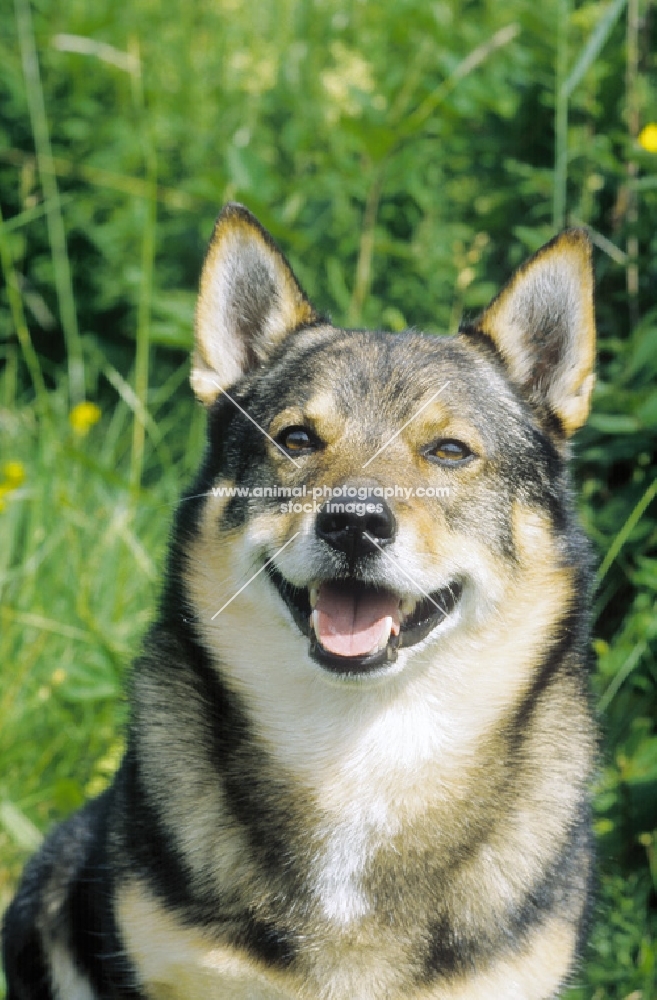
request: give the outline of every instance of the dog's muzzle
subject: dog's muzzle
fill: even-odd
[[[290,611],[300,631],[310,639],[310,655],[325,668],[337,674],[360,676],[384,668],[396,662],[399,649],[413,645],[423,640],[453,612],[461,596],[462,586],[456,580],[433,592],[413,596],[365,581],[365,566],[370,581],[375,560],[387,559],[394,563],[385,550],[395,539],[397,532],[396,519],[390,507],[383,498],[361,484],[351,497],[344,488],[343,495],[326,501],[316,517],[315,536],[331,550],[332,561],[338,568],[332,577],[319,578],[307,587],[293,586],[271,563],[266,567],[269,577]]]

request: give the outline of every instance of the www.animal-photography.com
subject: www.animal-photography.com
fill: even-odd
[[[168,5],[14,0],[3,9],[0,69],[0,891],[2,1000],[653,1000],[657,994],[657,379],[657,10],[651,0],[435,0],[279,0]]]

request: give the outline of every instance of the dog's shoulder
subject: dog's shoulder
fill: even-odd
[[[27,865],[17,894],[6,913],[3,926],[3,951],[9,991],[8,1000],[137,1000],[142,996],[133,986],[129,970],[121,955],[112,908],[112,876],[107,854],[108,818],[114,792],[111,788],[53,830],[38,852]]]

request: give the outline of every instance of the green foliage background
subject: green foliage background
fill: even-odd
[[[219,206],[229,198],[245,201],[283,246],[311,298],[338,323],[448,331],[485,304],[518,263],[567,223],[588,224],[596,244],[600,362],[593,416],[575,446],[582,519],[599,555],[593,693],[601,714],[603,745],[595,799],[601,875],[590,948],[570,1000],[657,997],[657,730],[656,726],[657,462],[657,155],[636,141],[642,127],[657,120],[656,16],[650,1],[494,0],[279,0],[115,3],[108,0],[0,0],[0,263],[0,504],[0,906],[6,905],[22,864],[46,828],[106,784],[121,753],[122,677],[153,611],[171,511],[202,449],[203,421],[185,386],[195,290],[204,248]],[[85,434],[74,430],[68,415],[84,396],[101,407],[102,419]]]

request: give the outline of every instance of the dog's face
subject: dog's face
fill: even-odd
[[[218,221],[203,275],[197,317],[197,345],[191,383],[210,408],[210,443],[200,485],[207,491],[188,564],[187,579],[194,609],[223,663],[241,662],[251,642],[269,660],[296,677],[305,670],[333,684],[370,684],[440,660],[442,651],[460,649],[459,662],[473,649],[504,638],[522,614],[542,618],[541,602],[562,602],[572,556],[565,550],[568,492],[564,485],[567,438],[586,418],[592,381],[593,319],[589,248],[583,232],[566,232],[529,262],[477,322],[452,338],[336,329],[318,318],[279,251],[246,210],[229,205]]]

